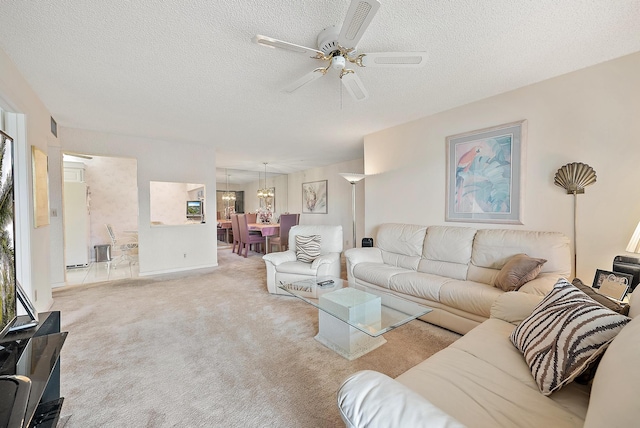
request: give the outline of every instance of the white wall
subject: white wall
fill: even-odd
[[[215,164],[215,150],[211,147],[202,146],[180,142],[172,142],[60,127],[59,135],[63,150],[78,153],[89,153],[100,156],[128,157],[137,159],[138,204],[139,260],[140,274],[143,275],[192,269],[217,265],[216,240],[216,221],[210,221],[204,224],[193,224],[177,226],[150,227],[150,181],[197,183],[203,183],[208,191],[215,192],[215,169],[209,166]],[[215,198],[207,198],[205,212],[216,212]]]
[[[61,228],[61,217],[53,218],[51,226],[33,227],[33,209],[30,147],[35,146],[46,153],[48,145],[57,145],[56,138],[50,131],[50,114],[46,107],[19,72],[4,51],[0,50],[0,106],[5,111],[22,114],[26,127],[26,132],[11,133],[25,156],[21,157],[16,156],[15,175],[24,174],[26,187],[22,188],[21,183],[17,183],[17,198],[23,197],[25,210],[19,214],[26,227],[19,234],[22,242],[16,242],[16,251],[27,251],[25,266],[18,265],[19,276],[26,291],[30,294],[34,304],[39,311],[47,310],[52,304],[50,281],[50,228],[55,227]]]
[[[83,163],[87,166],[84,174],[89,193],[90,219],[90,241],[89,246],[91,258],[95,259],[94,246],[99,245],[110,244],[111,240],[106,229],[106,224],[111,224],[117,238],[123,238],[124,231],[135,231],[138,227],[138,198],[137,175],[137,163],[135,159],[122,157],[114,157],[92,156],[92,159],[84,159]],[[112,254],[117,257],[118,251],[112,248]]]
[[[187,188],[187,183],[161,182],[153,181],[150,190],[151,195],[150,202],[151,222],[155,222],[166,225],[175,225],[187,223],[186,212],[186,203],[188,195]]]
[[[487,228],[501,227],[530,230],[561,231],[571,238],[573,234],[573,197],[553,184],[555,172],[563,165],[573,162],[583,162],[592,166],[598,175],[597,182],[586,188],[585,194],[578,196],[577,276],[588,283],[593,279],[596,268],[611,270],[613,256],[623,253],[640,217],[640,200],[638,188],[640,181],[640,58],[638,53],[493,97],[376,133],[365,137],[365,172],[370,175],[366,180],[366,232],[370,235],[378,224],[389,222],[402,222],[427,225],[445,224],[445,140],[447,136],[524,119],[528,120],[528,136],[525,165],[524,202],[524,225],[516,226],[473,223],[447,223],[453,225]]]
[[[351,161],[334,164],[326,167],[310,169],[302,172],[289,174],[288,181],[288,211],[292,213],[302,213],[302,183],[327,180],[328,214],[300,214],[300,224],[314,224],[343,225],[344,249],[353,247],[352,226],[352,185],[338,173],[364,173],[363,158]],[[357,225],[356,242],[359,247],[361,239],[364,235],[365,216],[364,211],[365,185],[368,189],[368,177],[356,184],[356,221]]]

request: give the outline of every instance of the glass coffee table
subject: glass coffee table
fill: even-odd
[[[383,334],[430,312],[429,308],[399,297],[333,277],[319,277],[290,283],[282,283],[279,288],[319,309],[319,331],[315,338],[321,343],[349,360],[356,359],[386,343]]]

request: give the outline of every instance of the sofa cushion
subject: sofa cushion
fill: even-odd
[[[561,279],[530,315],[514,331],[511,336],[512,342],[523,354],[541,392],[545,395],[549,395],[571,381],[583,371],[589,363],[598,357],[621,329],[629,322],[629,318],[616,313],[599,304],[564,279]]]
[[[542,296],[534,295],[526,293],[512,291],[514,292],[506,292],[497,298],[492,305],[491,310],[491,318],[497,318],[512,324],[517,325],[530,315],[543,298]]]
[[[523,253],[512,256],[509,260],[502,268],[494,280],[494,285],[504,291],[516,291],[524,284],[534,279],[540,272],[544,264],[548,260],[539,258],[532,258]]]
[[[280,264],[275,267],[276,271],[277,272],[300,275],[313,275],[318,269],[311,266],[313,265],[310,263],[298,261],[291,261],[289,262],[284,262]]]
[[[321,235],[297,235],[295,239],[296,245],[296,257],[298,261],[309,263],[313,262],[316,258],[320,256],[321,252]]]
[[[383,251],[411,256],[420,256],[421,254],[427,228],[426,226],[403,224],[398,224],[388,223],[380,226],[377,232],[377,246]]]
[[[569,276],[571,272],[571,262],[569,240],[564,234],[556,232],[547,232],[525,231],[506,229],[482,229],[477,231],[474,241],[471,261],[475,266],[500,270],[514,254],[527,253],[530,257],[543,258],[547,260],[540,272],[554,272],[562,276]]]
[[[452,280],[444,283],[440,290],[440,297],[439,302],[451,307],[487,318],[489,318],[492,304],[504,292],[490,285],[469,281]]]
[[[638,385],[640,385],[640,371],[637,366],[640,359],[640,317],[636,317],[620,332],[607,349],[600,363],[594,379],[591,391],[591,400],[585,421],[584,428],[609,427],[626,427],[637,426],[640,419],[640,406],[638,406]]]
[[[394,224],[390,223],[381,225],[378,230],[376,236],[377,246],[381,251],[384,263],[409,269],[416,270],[421,257],[427,227],[423,226],[404,224]]]
[[[441,226],[430,226],[427,230],[422,254],[423,258],[420,262],[418,270],[422,272],[446,276],[456,279],[465,280],[473,246],[473,239],[477,229],[463,227]]]
[[[419,272],[404,272],[393,276],[390,280],[389,287],[391,290],[436,302],[440,302],[440,290],[443,284],[447,282],[453,281],[453,279],[441,276],[428,274]]]
[[[400,267],[391,266],[386,264],[378,263],[364,262],[356,265],[353,270],[353,274],[355,278],[373,284],[383,287],[389,288],[391,278],[397,274],[409,272],[408,270]]]
[[[396,380],[417,392],[438,408],[453,416],[464,425],[475,428],[514,427],[551,427],[558,428],[582,426],[584,415],[578,414],[581,408],[585,413],[588,396],[580,397],[581,403],[569,408],[563,404],[542,395],[534,386],[525,384],[519,379],[528,370],[520,355],[517,359],[506,358],[504,369],[465,350],[450,346],[400,375]],[[508,335],[501,340],[510,346]],[[507,371],[515,368],[519,374],[515,375]],[[494,350],[494,355],[502,351]],[[474,332],[474,329],[464,337]],[[484,340],[479,335],[478,340]],[[521,367],[517,368],[519,360]]]

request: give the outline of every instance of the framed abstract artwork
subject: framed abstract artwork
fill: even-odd
[[[524,120],[494,127],[446,137],[447,164],[446,191],[446,221],[517,224],[522,224],[523,200],[522,196],[526,133],[526,121]]]
[[[312,182],[302,183],[302,214],[328,214],[327,201],[327,180],[326,180]]]

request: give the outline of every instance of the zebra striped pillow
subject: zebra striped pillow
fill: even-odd
[[[296,256],[297,260],[308,263],[312,263],[316,258],[320,256],[321,244],[321,235],[296,235]]]
[[[551,291],[534,310],[532,314],[516,327],[511,336],[511,341],[522,353],[542,394],[547,396],[573,380],[594,360],[602,353],[617,334],[631,319],[616,313],[598,303],[564,279],[560,279]]]

